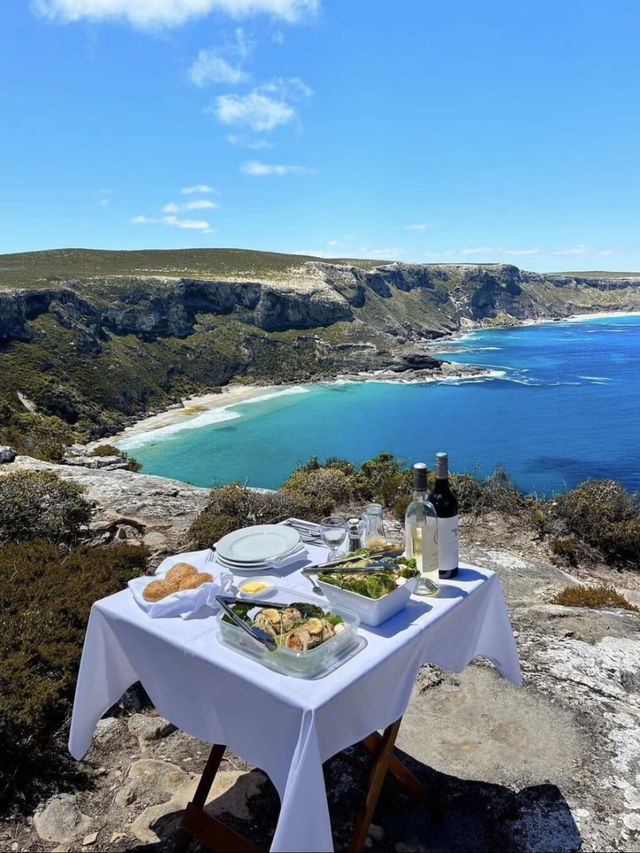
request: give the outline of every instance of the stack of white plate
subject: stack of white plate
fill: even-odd
[[[304,551],[304,545],[301,541],[299,533],[291,527],[267,524],[250,527],[235,531],[225,536],[216,544],[216,561],[231,570],[248,572],[261,571],[280,562],[288,561]]]

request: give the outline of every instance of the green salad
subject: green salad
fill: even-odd
[[[418,574],[415,559],[401,556],[375,557],[365,549],[361,550],[345,557],[345,563],[350,556],[354,557],[344,568],[344,570],[318,573],[318,580],[373,599],[379,599]],[[369,571],[373,568],[378,568],[378,571]],[[368,569],[360,572],[359,569]]]

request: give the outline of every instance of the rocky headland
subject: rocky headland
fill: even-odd
[[[0,341],[4,369],[0,375],[0,397],[17,412],[28,402],[40,413],[56,416],[79,431],[85,439],[114,433],[137,418],[179,402],[185,396],[206,393],[232,382],[273,384],[370,375],[417,381],[448,371],[464,372],[473,368],[449,365],[433,355],[432,343],[482,325],[511,325],[583,313],[640,310],[640,278],[632,275],[537,274],[503,264],[420,264],[324,261],[293,256],[223,250],[195,250],[187,252],[96,252],[72,250],[0,256]]]
[[[463,517],[462,557],[499,573],[519,649],[524,679],[521,688],[504,681],[489,663],[479,659],[458,675],[423,666],[401,729],[398,746],[415,775],[434,788],[443,818],[435,822],[391,786],[384,789],[367,844],[371,850],[416,851],[446,850],[467,851],[637,851],[640,842],[640,614],[625,610],[564,607],[550,603],[555,593],[586,578],[612,584],[631,601],[640,604],[640,578],[632,572],[621,574],[607,567],[569,573],[552,564],[542,544],[508,518],[492,514],[479,518]],[[183,805],[190,799],[208,752],[207,745],[179,731],[157,715],[140,689],[133,689],[99,724],[92,746],[72,782],[62,780],[60,792],[42,800],[28,818],[5,821],[0,828],[1,849],[45,851],[106,850],[169,851]],[[122,470],[120,459],[83,460],[77,455],[73,465],[55,465],[20,456],[0,468],[0,473],[46,468],[81,483],[94,504],[93,531],[97,541],[144,542],[152,551],[152,565],[184,546],[186,528],[206,504],[207,491],[169,480]],[[278,810],[278,797],[265,775],[227,751],[209,808],[260,844],[268,844]],[[363,774],[336,758],[325,766],[336,849],[346,849],[355,810],[365,782]]]

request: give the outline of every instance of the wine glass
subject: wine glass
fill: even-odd
[[[343,516],[337,515],[332,515],[322,519],[321,524],[321,537],[324,543],[329,549],[327,561],[335,559],[339,554],[339,547],[344,540],[347,530],[347,521]]]

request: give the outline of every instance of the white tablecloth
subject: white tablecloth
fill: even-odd
[[[276,673],[219,643],[215,617],[150,619],[135,602],[128,589],[95,603],[90,614],[77,684],[69,744],[70,753],[79,760],[88,750],[97,721],[134,681],[141,682],[160,714],[183,730],[207,742],[227,744],[237,755],[268,773],[281,798],[281,811],[271,850],[276,851],[331,851],[333,847],[322,765],[329,757],[398,719],[405,711],[420,664],[432,663],[458,673],[477,655],[488,657],[508,680],[520,683],[519,661],[499,581],[493,572],[463,564],[456,580],[444,581],[438,597],[412,598],[406,608],[376,628],[359,628],[368,645],[324,678],[305,680]],[[298,568],[287,567],[277,581],[309,595],[312,586],[300,573]],[[322,559],[325,550],[309,546],[307,561]]]

